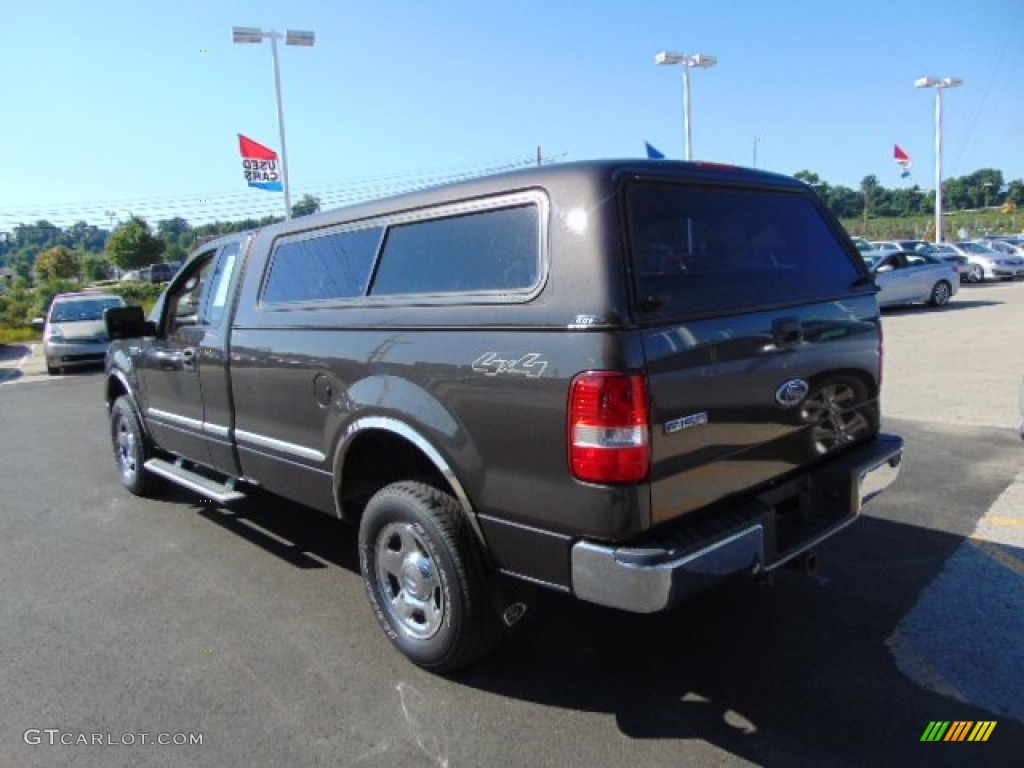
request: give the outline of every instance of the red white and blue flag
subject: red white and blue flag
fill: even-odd
[[[897,144],[894,147],[894,161],[901,167],[901,178],[906,178],[910,176],[910,170],[912,166],[911,158],[905,150]]]
[[[282,191],[283,189],[277,153],[269,148],[239,133],[239,146],[242,159],[242,164],[245,178],[249,186],[272,191]]]

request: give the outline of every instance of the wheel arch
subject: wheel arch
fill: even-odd
[[[105,388],[105,397],[108,416],[118,398],[123,396],[127,398],[133,410],[138,421],[144,437],[152,447],[156,449],[156,444],[148,428],[148,424],[143,416],[142,408],[135,395],[135,390],[125,373],[119,369],[113,369],[108,375]]]
[[[130,384],[122,371],[115,369],[108,375],[105,390],[105,399],[108,411],[119,397],[126,395],[130,398],[138,412],[138,408],[131,393],[132,391]]]
[[[468,494],[448,461],[426,437],[405,422],[387,416],[366,416],[358,419],[349,425],[334,454],[333,467],[335,509],[341,519],[358,519],[370,498],[376,491],[394,482],[413,479],[425,482],[451,494],[457,501],[479,545],[486,551],[484,537]]]

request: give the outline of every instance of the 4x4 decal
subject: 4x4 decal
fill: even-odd
[[[496,376],[500,374],[524,376],[530,378],[540,377],[548,366],[548,362],[542,359],[541,355],[537,353],[528,353],[516,359],[504,359],[494,352],[489,352],[482,355],[472,363],[472,369],[479,373],[483,373],[488,376]]]

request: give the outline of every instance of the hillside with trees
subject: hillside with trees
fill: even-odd
[[[252,229],[280,221],[277,216],[193,226],[181,216],[157,221],[154,229],[143,217],[133,216],[110,231],[81,221],[64,228],[45,220],[15,226],[11,232],[0,232],[0,326],[20,325],[43,312],[54,294],[88,283],[110,279],[124,271],[143,267],[158,261],[181,261],[199,244],[220,235]],[[933,238],[934,191],[915,185],[896,188],[885,188],[874,174],[864,177],[857,189],[827,183],[814,171],[802,170],[793,175],[811,186],[850,232],[877,239],[897,237]],[[1024,230],[1024,188],[1024,179],[1005,182],[1002,171],[982,168],[969,175],[945,180],[942,193],[948,218],[945,225],[953,232],[965,229],[973,236],[994,232],[1016,233]],[[321,209],[319,199],[305,194],[292,208],[294,216],[308,215]]]

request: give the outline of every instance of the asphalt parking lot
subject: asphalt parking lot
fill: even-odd
[[[0,766],[398,766],[796,766],[1021,765],[1024,735],[1024,443],[1018,436],[1018,390],[1024,370],[1024,282],[965,287],[949,307],[885,312],[885,428],[904,435],[908,449],[901,481],[870,506],[862,520],[821,549],[822,569],[812,578],[785,571],[773,587],[734,583],[668,615],[635,616],[550,597],[534,623],[478,666],[449,680],[413,668],[381,637],[361,589],[353,530],[316,513],[276,500],[252,499],[232,511],[201,503],[193,494],[171,490],[155,499],[136,499],[119,488],[109,453],[98,371],[48,378],[32,348],[0,348],[0,520],[5,532],[0,554]],[[922,743],[921,736],[932,721],[996,722],[985,743]]]

